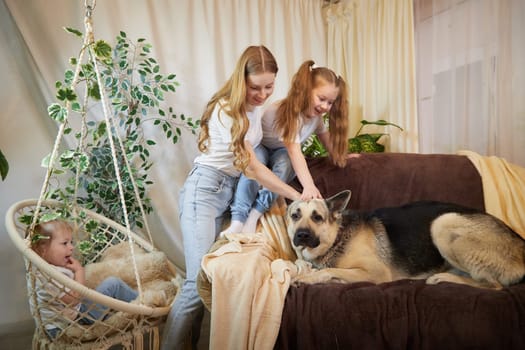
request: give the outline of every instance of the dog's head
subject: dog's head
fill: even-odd
[[[310,261],[322,256],[328,251],[333,244],[339,231],[342,219],[342,213],[345,209],[351,197],[351,190],[345,190],[327,199],[318,199],[307,201],[298,200],[293,202],[288,206],[286,218],[288,235],[295,251],[299,259]]]

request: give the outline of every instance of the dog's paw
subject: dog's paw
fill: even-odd
[[[461,283],[461,277],[458,276],[450,273],[444,272],[442,273],[438,273],[431,276],[426,279],[426,283],[432,285],[438,284],[439,283],[446,282]]]
[[[296,276],[292,282],[292,284],[296,285],[301,284],[314,284],[319,283],[328,282],[332,279],[331,275],[327,274],[322,270],[318,270],[306,273]]]
[[[301,284],[313,284],[317,283],[315,279],[310,276],[306,275],[299,275],[294,278],[292,282],[292,285],[297,286]]]

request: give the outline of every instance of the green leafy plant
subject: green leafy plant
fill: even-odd
[[[380,138],[389,133],[371,133],[361,134],[364,127],[368,125],[387,126],[393,126],[403,130],[401,127],[393,123],[382,120],[373,121],[361,120],[361,126],[354,137],[348,139],[348,152],[351,153],[384,152],[385,146],[379,143]],[[302,148],[303,154],[308,157],[323,157],[328,156],[328,153],[316,135],[312,135],[303,145]]]
[[[64,134],[74,138],[79,146],[61,151],[51,168],[55,186],[46,193],[46,198],[56,199],[70,204],[74,196],[77,203],[123,225],[125,221],[118,190],[108,128],[103,114],[104,101],[114,121],[112,128],[113,142],[116,146],[116,157],[120,170],[129,223],[133,227],[144,227],[140,206],[133,188],[132,175],[136,183],[145,212],[150,213],[153,209],[146,190],[152,183],[148,171],[153,165],[150,159],[151,149],[158,142],[147,136],[145,128],[147,124],[150,130],[159,130],[171,143],[177,143],[182,135],[182,130],[186,129],[195,134],[200,122],[182,115],[175,114],[172,107],[165,107],[165,94],[174,93],[179,84],[175,79],[175,74],[163,74],[158,62],[151,54],[152,46],[143,39],[135,41],[128,39],[126,33],[121,31],[117,37],[115,47],[102,40],[93,43],[93,50],[87,51],[89,58],[81,62],[76,58],[70,58],[71,68],[66,70],[62,81],[56,82],[56,102],[47,107],[49,116],[59,123],[67,122]],[[80,250],[87,253],[105,244],[104,238],[93,234],[88,242],[79,243]],[[73,133],[70,112],[86,120],[85,131]],[[96,232],[96,222],[88,222],[84,227],[87,231]],[[82,38],[82,32],[66,27],[67,32]],[[124,153],[118,146],[117,133],[123,142]],[[73,81],[76,69],[80,69],[77,84]],[[41,164],[48,168],[50,159],[48,155]],[[78,189],[75,188],[77,168],[79,170]],[[86,94],[80,98],[75,91],[82,91]],[[97,69],[101,76],[102,87],[97,78]],[[126,163],[131,164],[131,173],[127,170]],[[101,99],[103,91],[105,98]]]
[[[393,126],[403,131],[401,127],[393,123],[391,123],[381,119],[382,120],[373,121],[361,120],[361,126],[353,138],[348,139],[348,153],[373,152],[384,152],[385,146],[377,142],[381,137],[389,133],[373,133],[361,134],[361,132],[365,126],[370,125],[385,126]]]
[[[7,160],[1,150],[0,151],[0,176],[3,182],[5,179],[9,170],[9,165]]]

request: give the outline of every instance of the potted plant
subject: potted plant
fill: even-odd
[[[354,137],[348,139],[348,153],[375,152],[384,152],[385,148],[380,142],[381,137],[389,134],[387,133],[369,133],[363,134],[361,133],[364,127],[368,125],[387,126],[393,126],[402,130],[404,130],[399,126],[381,119],[382,120],[373,121],[361,120],[361,126]],[[310,157],[323,157],[328,155],[322,144],[316,135],[312,135],[303,145],[302,148],[304,155]]]
[[[385,146],[379,142],[382,137],[389,134],[387,133],[371,133],[361,134],[361,132],[365,126],[370,125],[385,126],[393,126],[403,131],[401,127],[393,123],[381,119],[374,121],[361,120],[361,126],[354,136],[348,140],[348,153],[373,152],[384,152]]]

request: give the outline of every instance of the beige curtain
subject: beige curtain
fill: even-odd
[[[420,151],[431,153],[453,153],[464,148],[486,156],[498,156],[525,167],[525,41],[522,36],[525,31],[525,0],[416,0],[415,5],[415,19],[418,71],[418,106],[420,122]]]
[[[327,28],[327,64],[344,78],[350,86],[351,124],[351,133],[355,133],[359,128],[361,118],[371,121],[383,119],[404,127],[404,132],[400,132],[397,128],[387,128],[390,135],[390,151],[407,152],[418,152],[418,133],[415,74],[415,61],[412,0],[342,0],[338,1],[326,1],[324,12]],[[374,131],[373,127],[364,131]],[[375,129],[383,133],[383,128]]]

